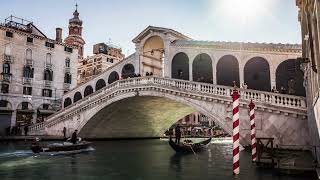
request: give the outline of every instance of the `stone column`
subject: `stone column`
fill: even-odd
[[[36,111],[35,111],[32,116],[32,123],[35,124],[36,124],[37,115]]]
[[[193,81],[193,77],[192,70],[193,72],[192,67],[192,60],[189,60],[189,80],[192,81]]]
[[[17,111],[16,110],[12,112],[11,117],[11,127],[17,126],[16,125],[16,117]]]
[[[164,72],[163,76],[169,78],[170,76],[169,72],[170,64],[169,56],[170,50],[170,46],[169,48],[171,41],[170,43],[170,39],[166,38],[164,41],[164,54],[165,52],[164,56],[164,60],[163,64],[164,62],[163,69],[164,67]]]

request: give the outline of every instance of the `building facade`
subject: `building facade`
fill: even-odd
[[[319,163],[320,151],[319,147],[320,141],[319,142],[320,128],[320,101],[319,97],[320,73],[320,34],[320,2],[317,0],[296,0],[296,3],[299,8],[299,20],[301,25],[302,41],[302,49],[303,49],[301,61],[302,63],[302,68],[304,71],[305,86],[307,94],[308,119],[310,132],[311,142],[314,147],[315,151],[314,151],[318,158]]]
[[[56,40],[50,39],[44,34],[31,22],[11,16],[4,21],[0,26],[0,69],[1,73],[0,110],[0,135],[4,135],[4,129],[10,127],[26,125],[42,121],[48,116],[61,107],[58,101],[63,95],[67,91],[76,86],[76,67],[78,56],[77,47],[61,43],[61,28],[56,28],[57,34]]]
[[[122,50],[120,48],[116,48],[111,46],[104,43],[100,43],[93,46],[93,51],[94,55],[88,57],[83,59],[80,59],[78,65],[78,84],[84,83],[93,77],[99,74],[113,65],[119,62],[125,58],[124,54],[122,54]]]

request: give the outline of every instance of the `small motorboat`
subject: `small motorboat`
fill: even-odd
[[[209,144],[212,138],[210,138],[206,140],[196,143],[192,143],[190,140],[184,143],[178,144],[177,144],[173,141],[171,137],[169,139],[169,144],[176,152],[181,153],[195,153],[201,151],[206,148],[208,144]]]
[[[31,145],[31,149],[34,153],[49,152],[59,152],[74,151],[83,150],[88,148],[91,146],[91,142],[81,141],[74,144],[70,142],[54,143],[46,145],[43,145],[43,146],[38,143],[34,143]]]

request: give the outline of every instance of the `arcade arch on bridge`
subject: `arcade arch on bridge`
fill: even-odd
[[[80,92],[77,92],[74,94],[74,98],[73,102],[75,103],[80,100],[82,99],[82,94]]]
[[[142,62],[141,60],[142,66],[141,64],[142,70],[142,75],[144,75],[148,72],[149,73],[153,73],[153,75],[157,76],[161,76],[163,75],[164,53],[164,43],[161,37],[156,35],[148,38],[145,42],[143,46],[142,53]]]
[[[121,73],[122,74],[122,78],[126,78],[130,77],[131,78],[135,76],[135,69],[133,65],[131,64],[125,64],[127,65],[123,66]]]
[[[189,80],[189,60],[188,55],[183,52],[179,52],[181,53],[178,53],[173,57],[171,67],[171,77],[176,79]]]
[[[86,87],[84,91],[84,97],[85,97],[93,93],[93,88],[89,85],[87,86]]]
[[[253,57],[245,64],[244,69],[244,83],[246,83],[249,89],[259,90],[264,91],[271,91],[270,71],[270,69],[269,64],[267,60],[261,57]]]
[[[213,82],[213,75],[212,60],[209,55],[205,53],[200,53],[202,54],[197,55],[194,60],[192,65],[192,69],[193,81],[199,82],[210,83],[212,84]]]
[[[220,85],[231,86],[235,85],[233,83],[234,81],[239,88],[240,86],[239,68],[239,64],[237,58],[232,55],[226,55],[219,59],[219,60],[216,66],[216,74],[217,84]]]
[[[99,79],[96,83],[95,90],[97,91],[101,89],[106,86],[106,84],[104,80],[103,79]]]
[[[306,94],[305,89],[303,85],[304,77],[303,78],[303,73],[300,68],[300,64],[297,59],[289,59],[280,63],[276,70],[276,87],[279,92],[282,92],[281,87],[283,87],[285,91],[285,93],[293,95],[301,96],[305,96]]]
[[[73,103],[72,102],[71,98],[67,97],[64,101],[64,108],[65,108],[69,106]]]
[[[119,80],[119,75],[116,71],[112,71],[109,76],[108,79],[108,84],[110,84],[118,80]]]

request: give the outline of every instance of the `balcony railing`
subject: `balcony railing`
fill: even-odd
[[[51,87],[52,83],[52,81],[48,80],[44,80],[44,86],[47,87]]]
[[[26,65],[31,66],[33,65],[33,60],[31,59],[26,59]]]
[[[13,56],[4,54],[4,60],[3,58],[4,62],[9,63],[13,63],[14,60]]]
[[[51,70],[52,68],[52,64],[50,63],[46,63],[45,66],[45,68]]]
[[[27,84],[31,85],[33,81],[33,78],[25,77],[23,77],[23,84]]]
[[[11,74],[6,73],[2,73],[1,76],[1,80],[2,82],[6,82],[10,83],[11,81]]]
[[[70,72],[70,67],[65,67],[65,73],[66,73]]]

